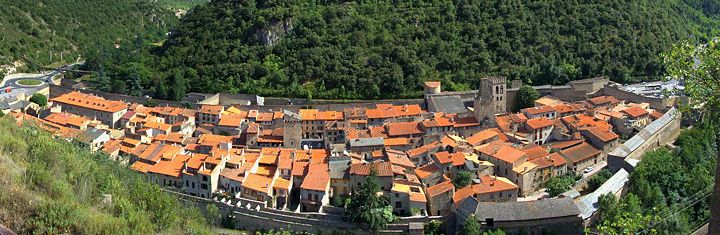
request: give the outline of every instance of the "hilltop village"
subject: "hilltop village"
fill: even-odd
[[[425,82],[425,102],[421,104],[402,104],[378,103],[371,107],[344,106],[338,109],[258,110],[243,106],[201,105],[196,109],[165,106],[147,107],[141,104],[110,100],[90,94],[73,91],[51,98],[48,112],[38,117],[19,113],[10,113],[22,120],[33,120],[58,137],[83,143],[93,151],[101,151],[141,173],[149,180],[177,192],[202,198],[235,200],[276,210],[294,212],[322,212],[337,209],[336,201],[341,201],[362,185],[366,177],[374,173],[385,195],[389,196],[394,214],[401,216],[450,216],[470,201],[477,203],[494,203],[498,212],[525,214],[521,217],[557,215],[555,222],[560,227],[567,223],[573,227],[583,223],[572,199],[550,200],[544,190],[549,178],[571,174],[586,178],[606,167],[608,154],[621,144],[621,136],[632,136],[668,111],[649,103],[626,100],[597,91],[610,85],[606,78],[578,81],[566,87],[539,87],[542,97],[534,102],[534,106],[515,112],[508,112],[517,84],[509,85],[504,77],[481,78],[480,90],[468,92],[442,92],[440,81]],[[534,201],[548,210],[530,210],[507,202]],[[473,180],[470,184],[457,188],[454,179],[469,172]],[[483,225],[492,228],[492,222]],[[564,95],[572,99],[557,98]]]

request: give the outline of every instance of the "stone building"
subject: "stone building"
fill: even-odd
[[[286,110],[284,110],[283,121],[283,146],[287,148],[293,148],[297,149],[301,147],[300,144],[301,144],[302,132],[301,118],[299,114]]]
[[[494,122],[494,115],[498,113],[502,113],[506,112],[506,77],[490,77],[488,78],[482,78],[480,82],[480,87],[474,99],[474,113],[476,118],[479,123],[490,122]]]

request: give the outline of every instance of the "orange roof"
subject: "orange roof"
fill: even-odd
[[[299,112],[300,116],[303,121],[314,120],[343,120],[345,115],[341,112],[331,111],[319,111],[316,109],[300,109]]]
[[[427,81],[423,83],[425,84],[424,85],[428,87],[433,88],[437,87],[441,85],[441,82],[439,81]]]
[[[91,109],[103,112],[110,112],[115,113],[127,109],[128,105],[123,102],[119,101],[113,101],[107,100],[103,98],[74,91],[73,92],[67,93],[53,99],[51,99],[55,102]]]
[[[440,169],[435,163],[431,162],[427,164],[426,164],[415,169],[415,174],[419,177],[417,178],[423,179],[428,177],[435,173],[440,171]]]
[[[289,190],[290,186],[290,181],[279,177],[277,178],[275,178],[275,182],[273,184],[273,188],[276,189],[280,189]]]
[[[377,176],[382,177],[393,176],[392,165],[390,162],[380,162],[378,163],[371,163],[351,164],[349,174],[352,175],[363,175],[365,176],[370,175],[371,168],[377,172]]]
[[[454,123],[448,118],[441,115],[443,114],[438,115],[438,113],[436,113],[436,115],[431,119],[426,119],[422,121],[422,125],[427,128],[432,127],[438,127],[453,126]]]
[[[591,127],[586,129],[590,135],[594,136],[604,142],[609,142],[618,138],[619,138],[619,135],[605,128],[597,127]]]
[[[388,161],[392,163],[393,165],[397,165],[408,168],[415,168],[415,164],[411,161],[409,159],[404,152],[396,150],[388,149],[386,149],[386,150],[388,157]]]
[[[377,104],[375,109],[367,109],[366,114],[367,118],[371,119],[403,117],[408,116],[415,116],[419,115],[423,113],[423,111],[420,106],[416,104],[410,105],[404,105],[396,106],[389,104]]]
[[[475,149],[479,151],[481,153],[487,155],[494,155],[501,148],[505,146],[510,146],[511,144],[505,141],[499,140],[498,140],[479,146],[475,147]]]
[[[163,160],[159,162],[150,168],[148,172],[158,174],[174,177],[180,177],[184,163],[192,157],[185,155],[178,155],[171,160]]]
[[[664,114],[656,110],[653,110],[650,114],[650,116],[654,119],[658,119],[662,117],[663,115]]]
[[[481,184],[476,184],[470,185],[458,190],[453,197],[453,202],[457,203],[462,200],[475,194],[481,194],[492,193],[511,190],[517,190],[519,187],[507,179],[502,177],[495,177],[486,175],[481,177]]]
[[[538,158],[547,156],[550,153],[544,147],[536,145],[533,144],[533,145],[522,150],[524,152],[525,152],[528,157],[528,160],[530,160]]]
[[[431,198],[436,196],[442,193],[449,192],[447,191],[453,192],[455,188],[451,181],[447,180],[445,181],[440,183],[429,187],[427,189],[428,196]]]
[[[170,130],[172,127],[172,125],[167,124],[159,122],[148,122],[143,125],[143,127],[166,131]]]
[[[474,116],[468,116],[470,117],[455,118],[455,122],[453,126],[457,128],[458,127],[464,127],[475,126],[479,126],[479,123]]]
[[[242,187],[264,193],[268,193],[269,191],[270,184],[272,183],[273,179],[269,177],[261,175],[250,173],[248,173],[243,183],[242,182]]]
[[[534,159],[530,161],[530,162],[534,164],[539,168],[544,168],[552,166],[556,167],[559,166],[566,164],[566,160],[558,153],[553,153],[547,156]]]
[[[526,155],[526,153],[510,146],[504,146],[500,148],[499,148],[497,152],[491,156],[497,159],[510,163],[514,163],[519,159]]]
[[[233,136],[227,136],[208,134],[204,134],[200,136],[200,138],[197,144],[209,146],[214,146],[223,143],[232,143]]]
[[[460,152],[450,153],[446,151],[441,151],[443,152],[438,152],[433,155],[438,159],[438,161],[442,164],[446,164],[451,163],[455,166],[463,165],[465,162],[465,157],[464,153]]]
[[[597,105],[612,104],[617,103],[620,101],[618,99],[612,96],[600,96],[598,97],[592,98],[588,100],[590,103],[597,106]]]
[[[424,133],[424,132],[421,128],[420,130],[419,122],[400,122],[396,123],[388,123],[386,124],[388,136],[399,136],[412,135],[416,135]]]
[[[158,106],[159,107],[154,107],[151,112],[152,113],[169,116],[176,116],[180,115],[183,110],[180,108],[165,106],[164,107]]]
[[[308,166],[311,163],[307,162],[301,162],[295,161],[294,163],[293,161],[292,171],[293,172],[291,172],[293,176],[303,176],[307,174]]]
[[[543,118],[539,118],[529,119],[526,123],[529,127],[535,130],[551,126],[553,125],[553,121],[549,119],[542,117]]]
[[[649,114],[646,110],[638,107],[633,107],[626,109],[625,109],[621,111],[627,114],[633,118],[637,118]]]
[[[243,118],[241,114],[227,114],[229,115],[225,115],[221,116],[218,126],[238,127],[239,127],[242,122]]]
[[[466,139],[467,142],[472,145],[475,146],[483,142],[490,140],[499,135],[500,134],[496,131],[491,129],[486,129],[484,130],[474,134]]]
[[[209,114],[214,115],[220,115],[224,109],[224,106],[218,105],[202,105],[199,111],[201,113]]]
[[[407,151],[408,156],[411,158],[415,157],[421,154],[429,152],[431,149],[440,147],[438,142],[433,142],[428,144],[427,144],[417,148],[411,149]]]
[[[536,106],[538,107],[533,107],[527,108],[520,110],[524,113],[527,113],[531,115],[543,114],[544,113],[554,112],[556,111],[553,107],[549,106]]]
[[[384,139],[384,145],[387,146],[400,146],[409,145],[410,143],[410,139],[408,138],[387,138],[389,139]]]
[[[574,163],[593,157],[598,155],[602,152],[595,148],[586,142],[573,147],[560,151],[560,154],[570,160]]]
[[[149,170],[153,165],[140,161],[136,161],[131,165],[131,169],[135,170],[142,173],[147,173]]]
[[[301,185],[301,189],[319,191],[326,191],[328,186],[330,182],[330,176],[328,170],[324,171],[310,171],[303,181]]]
[[[269,122],[273,120],[273,117],[274,113],[269,113],[261,112],[263,113],[258,113],[257,118],[256,116],[256,121],[261,122]]]
[[[182,151],[182,147],[177,146],[173,145],[168,145],[156,143],[153,143],[145,149],[137,156],[140,158],[153,162],[157,162],[161,159],[171,159]]]

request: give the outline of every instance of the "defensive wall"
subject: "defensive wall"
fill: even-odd
[[[342,220],[342,216],[338,215],[309,212],[294,212],[278,210],[265,207],[265,203],[241,198],[236,199],[218,201],[211,199],[202,198],[172,191],[167,191],[178,195],[183,201],[192,203],[201,208],[205,208],[206,205],[213,204],[217,206],[222,215],[233,215],[235,220],[236,229],[253,230],[288,230],[298,232],[321,233],[329,234],[336,232],[355,234],[369,234],[373,232],[366,226],[350,223]],[[385,230],[378,231],[378,233],[387,234],[423,234],[423,224],[433,219],[443,219],[440,217],[409,217],[407,218],[398,218],[395,223],[389,224]]]
[[[658,98],[660,97],[650,97],[637,94],[627,91],[621,89],[618,84],[612,84],[604,87],[598,92],[599,94],[613,96],[621,100],[625,100],[636,103],[649,103],[650,107],[654,109],[663,110],[663,111],[668,110],[672,107],[677,104],[677,97]]]
[[[675,108],[671,108],[660,118],[652,122],[635,135],[612,151],[608,155],[608,169],[614,172],[624,168],[627,172],[632,172],[637,163],[641,160],[646,151],[674,142],[681,130],[681,125],[682,113]]]
[[[652,122],[626,142],[619,146],[608,154],[608,169],[614,172],[613,176],[594,191],[577,199],[576,204],[580,210],[585,226],[589,226],[597,219],[598,201],[600,196],[606,194],[611,193],[618,197],[622,197],[625,193],[630,174],[641,160],[646,152],[655,148],[674,142],[681,132],[681,124],[682,114],[676,108],[671,108],[660,118]]]
[[[51,84],[50,83],[49,98],[54,98],[59,96],[63,94],[69,93],[73,91],[77,91],[82,93],[91,94],[110,100],[120,100],[128,103],[132,103],[145,104],[149,99],[142,97],[132,96],[119,94],[100,91],[94,90],[88,90],[73,88],[69,86],[59,86]],[[160,106],[165,106],[184,107],[188,105],[192,108],[196,108],[200,106],[193,103],[184,103],[176,101],[163,100],[159,99],[151,99],[154,101]]]

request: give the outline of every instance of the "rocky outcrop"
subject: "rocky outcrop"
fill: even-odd
[[[292,18],[272,23],[266,26],[259,30],[256,34],[257,39],[264,44],[269,46],[273,46],[288,33],[293,29],[293,25]]]

